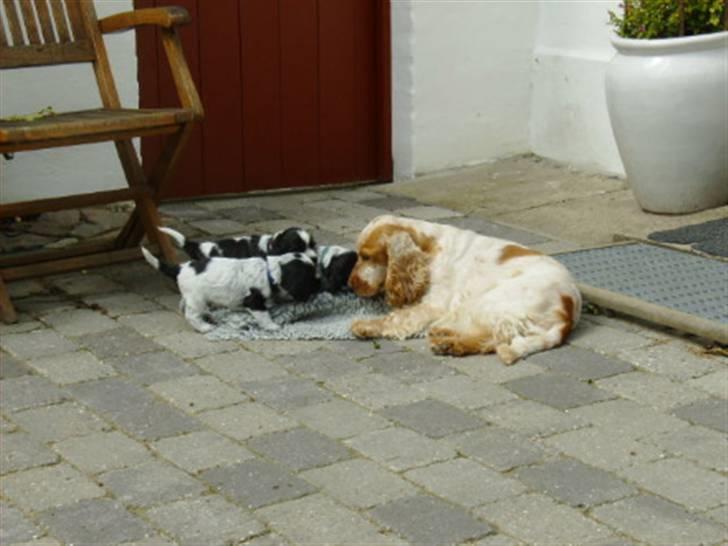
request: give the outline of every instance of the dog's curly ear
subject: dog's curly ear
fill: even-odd
[[[428,289],[430,280],[429,269],[430,258],[416,243],[407,231],[399,231],[389,236],[387,240],[387,249],[388,259],[385,283],[385,291],[387,303],[393,307],[402,307],[417,302],[424,296]]]

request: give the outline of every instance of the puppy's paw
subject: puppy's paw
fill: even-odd
[[[520,355],[510,347],[510,345],[505,344],[501,344],[496,347],[496,353],[501,360],[505,365],[512,365],[519,359]]]
[[[353,321],[351,328],[352,333],[357,337],[363,339],[370,339],[377,338],[382,336],[382,325],[381,320],[373,319],[367,320],[363,319]]]

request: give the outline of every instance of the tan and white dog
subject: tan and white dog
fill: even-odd
[[[375,218],[362,230],[357,243],[358,260],[349,278],[349,284],[356,294],[367,298],[383,292],[394,311],[383,317],[354,321],[352,332],[359,338],[391,338],[402,339],[418,334],[426,329],[432,351],[439,354],[462,355],[494,352],[508,365],[529,354],[557,346],[564,342],[580,316],[581,296],[568,270],[555,259],[515,243],[436,223],[385,215]]]

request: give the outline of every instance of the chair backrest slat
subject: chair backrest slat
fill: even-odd
[[[71,41],[71,37],[66,19],[64,6],[65,2],[58,0],[52,0],[51,5],[56,29],[58,33],[59,42],[64,43]]]
[[[3,0],[4,7],[11,36],[14,44],[20,44],[24,43],[24,39],[21,26],[20,18],[14,0]]]
[[[40,34],[35,17],[33,6],[29,0],[21,0],[20,4],[28,40],[32,44],[38,44],[42,43]]]
[[[66,9],[73,33],[74,37],[74,41],[84,40],[87,36],[87,35],[83,20],[79,2],[79,0],[66,0]]]
[[[36,12],[37,13],[44,42],[47,44],[55,42],[55,38],[51,16],[48,6],[47,0],[33,0]]]
[[[0,21],[0,47],[7,47],[8,45],[8,41],[5,33],[5,29],[3,23],[2,25],[2,21]]]

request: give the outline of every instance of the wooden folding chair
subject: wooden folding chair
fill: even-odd
[[[2,0],[4,11],[0,9],[0,69],[8,69],[69,63],[92,63],[103,106],[99,109],[63,113],[31,121],[0,121],[0,153],[7,153],[106,141],[114,141],[129,188],[0,205],[0,218],[30,215],[43,212],[133,200],[136,206],[127,223],[114,239],[90,243],[81,243],[69,249],[32,252],[0,257],[0,317],[7,323],[17,319],[5,285],[8,281],[114,263],[139,257],[138,246],[145,233],[152,243],[156,243],[167,260],[175,260],[175,254],[169,240],[156,229],[159,222],[156,204],[160,190],[169,180],[195,122],[203,117],[203,108],[185,60],[176,27],[191,21],[187,11],[178,7],[143,9],[119,14],[98,20],[92,0],[20,0],[18,9],[14,0]],[[128,30],[141,25],[158,26],[182,107],[161,109],[123,109],[120,104],[102,34]],[[161,156],[148,177],[144,174],[131,138],[168,134]]]

